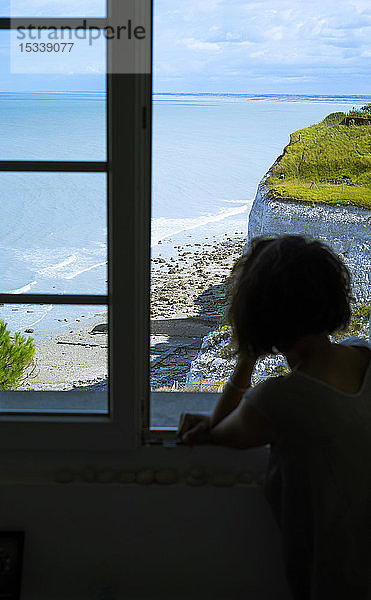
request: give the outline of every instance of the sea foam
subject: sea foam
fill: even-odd
[[[20,294],[28,292],[31,288],[32,287],[38,284],[38,282],[37,281],[33,281],[20,288],[13,290],[12,290],[7,293],[12,294]]]
[[[209,215],[193,218],[181,219],[168,219],[164,217],[160,217],[152,220],[152,225],[151,248],[157,245],[159,241],[167,238],[179,233],[200,228],[205,227],[213,223],[219,222],[232,216],[245,213],[251,208],[252,200],[248,200],[245,204],[226,210],[222,210],[218,213],[213,215]]]

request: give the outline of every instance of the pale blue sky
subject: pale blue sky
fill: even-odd
[[[43,17],[60,17],[99,16],[105,16],[106,12],[105,8],[106,4],[105,0],[0,0],[0,10],[1,16],[22,17],[36,16]]]
[[[259,93],[371,94],[371,0],[185,0],[178,4],[173,0],[155,0],[155,87],[157,91],[221,91]]]
[[[184,0],[155,0],[154,87],[156,92],[232,92],[239,93],[350,94],[371,95],[371,0]],[[85,75],[32,76],[10,75],[6,32],[0,32],[0,55],[1,89],[81,89],[102,89],[102,77],[92,74],[91,65],[87,64]],[[0,0],[0,13],[4,16],[25,14],[43,16],[94,16],[103,14],[104,0],[13,0]]]

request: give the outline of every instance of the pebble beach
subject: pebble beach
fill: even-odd
[[[185,382],[192,362],[196,357],[201,347],[203,338],[224,319],[226,307],[226,283],[235,262],[241,255],[246,242],[246,236],[241,230],[230,234],[216,235],[205,238],[202,244],[189,236],[189,242],[182,245],[173,245],[170,255],[168,251],[164,251],[165,259],[159,249],[157,256],[152,258],[151,321],[151,386],[153,390],[171,387],[175,384],[181,384]],[[169,249],[171,240],[166,240]]]
[[[96,391],[107,389],[108,365],[108,348],[107,315],[103,313],[84,325],[73,326],[69,325],[65,330],[52,337],[35,341],[35,355],[33,363],[27,370],[28,375],[17,389],[22,390],[47,391],[65,391],[81,389]]]
[[[151,386],[154,391],[164,386],[171,386],[175,382],[184,382],[192,362],[199,352],[204,336],[222,321],[225,310],[225,292],[226,282],[234,263],[241,254],[245,244],[245,236],[241,230],[229,235],[210,235],[201,243],[200,238],[190,235],[186,239],[186,243],[178,244],[169,239],[157,245],[151,263]],[[107,390],[108,358],[108,335],[104,329],[107,324],[107,315],[103,312],[87,323],[70,323],[56,335],[35,341],[36,349],[34,363],[28,370],[28,375],[17,389],[22,390],[44,390],[71,391],[80,389],[89,390]]]

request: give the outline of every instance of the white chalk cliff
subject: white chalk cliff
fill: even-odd
[[[343,255],[345,262],[352,273],[353,287],[353,293],[357,300],[370,301],[371,253],[371,210],[351,205],[330,205],[278,200],[269,198],[268,187],[265,183],[268,173],[259,184],[249,217],[248,228],[248,240],[258,235],[275,235],[292,234],[309,235],[326,243],[337,253]]]
[[[277,200],[269,198],[269,191],[265,181],[269,172],[260,183],[250,212],[248,226],[248,241],[253,237],[261,235],[275,235],[292,234],[309,235],[326,243],[337,253],[343,255],[345,261],[352,274],[354,296],[358,301],[369,302],[370,298],[371,254],[371,210],[359,208],[355,206],[329,205]],[[227,358],[222,358],[223,340],[217,344],[213,338],[214,332],[205,337],[200,351],[191,365],[187,378],[188,383],[203,381],[222,381],[232,371],[234,362]],[[275,367],[285,365],[282,356],[268,356],[259,363],[254,375],[257,381],[267,378]],[[228,340],[228,332],[224,336]],[[219,331],[218,336],[223,337]]]

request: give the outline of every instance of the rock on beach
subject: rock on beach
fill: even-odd
[[[176,381],[180,383],[185,382],[191,364],[200,350],[204,336],[223,320],[226,307],[226,283],[236,260],[241,256],[246,240],[242,232],[238,232],[231,236],[226,236],[212,242],[189,244],[174,247],[174,253],[168,260],[161,256],[152,259],[151,314],[151,388],[157,389],[163,386],[171,386]]]

